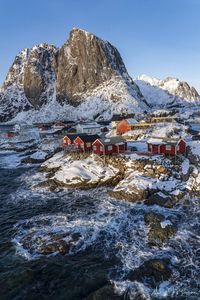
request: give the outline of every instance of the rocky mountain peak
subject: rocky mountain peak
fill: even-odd
[[[191,86],[186,82],[182,81],[175,77],[168,77],[163,80],[145,75],[141,75],[143,76],[138,77],[135,82],[137,83],[144,94],[145,97],[147,93],[151,93],[155,92],[159,93],[160,96],[163,92],[167,93],[167,95],[165,95],[165,101],[167,96],[169,98],[169,102],[179,100],[179,103],[181,99],[188,103],[191,102],[199,101],[200,100],[200,96],[195,88]]]
[[[74,28],[70,33],[68,41],[62,47],[59,52],[57,80],[57,94],[59,101],[63,102],[67,98],[69,102],[73,104],[82,97],[82,95],[90,90],[97,88],[100,84],[110,80],[113,75],[128,76],[125,66],[119,53],[116,48],[106,41],[104,41],[92,34],[80,29]]]

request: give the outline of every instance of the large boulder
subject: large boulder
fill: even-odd
[[[150,194],[150,195],[144,202],[145,204],[149,206],[152,205],[158,205],[163,207],[172,208],[173,206],[174,201],[173,201],[172,197],[168,194],[161,192],[155,192],[157,193]]]
[[[149,226],[148,238],[150,246],[161,246],[163,243],[168,241],[171,237],[175,235],[176,231],[176,227],[172,224],[170,220],[166,219],[163,215],[152,212],[148,213],[145,213],[144,220],[147,226]]]
[[[150,259],[142,264],[142,265],[134,270],[131,271],[128,276],[128,279],[132,281],[137,281],[141,282],[146,283],[152,287],[154,288],[158,286],[163,281],[164,281],[168,280],[171,276],[172,272],[169,266],[169,262],[170,263],[168,259]]]
[[[124,295],[119,295],[115,292],[114,287],[111,283],[109,283],[99,289],[93,292],[86,298],[83,300],[103,300],[101,299],[108,300],[122,300],[124,299]]]

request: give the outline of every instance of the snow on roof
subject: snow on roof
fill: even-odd
[[[176,145],[179,142],[181,138],[174,138],[158,137],[152,137],[146,142],[149,144],[159,145],[162,144],[171,144],[174,145],[172,144]]]
[[[162,144],[163,144],[163,139],[161,138],[150,138],[147,142],[147,143],[152,144],[159,144],[157,145]]]
[[[137,124],[139,122],[137,120],[133,118],[130,118],[125,120],[130,124]]]
[[[200,123],[192,123],[191,125],[190,123],[190,128],[195,131],[200,131]]]
[[[84,129],[96,128],[100,128],[101,127],[100,124],[94,123],[89,123],[81,124],[81,123],[77,125],[80,126]]]
[[[118,136],[114,136],[114,137],[105,138],[101,138],[100,140],[102,144],[107,145],[111,145],[113,144],[120,145],[124,144],[125,140],[123,137]]]

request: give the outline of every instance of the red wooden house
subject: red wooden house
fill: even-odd
[[[100,138],[98,135],[93,135],[81,134],[83,135],[79,135],[75,138],[74,143],[76,147],[80,150],[85,151],[91,151],[92,149],[92,145],[94,141]]]
[[[119,122],[116,127],[116,130],[118,134],[122,134],[127,132],[133,129],[133,126],[138,123],[135,119],[124,119],[120,121]]]
[[[155,154],[159,154],[170,155],[174,156],[178,154],[182,154],[184,155],[186,151],[186,143],[183,139],[179,138],[180,139],[172,138],[152,138],[147,142],[148,146],[148,151]]]
[[[114,154],[121,153],[125,152],[127,149],[127,145],[126,141],[122,137],[116,136],[117,137],[104,138],[100,138],[96,139],[93,143],[93,152],[94,154],[103,155],[110,155]]]
[[[80,135],[77,134],[69,134],[65,136],[64,135],[63,142],[66,146],[69,145],[73,145],[74,144],[74,140]]]

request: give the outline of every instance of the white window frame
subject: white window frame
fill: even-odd
[[[95,152],[97,149],[97,148],[94,144],[93,149]]]
[[[100,146],[100,151],[103,151],[103,146]]]
[[[108,151],[112,151],[113,150],[113,146],[112,145],[108,145]]]
[[[90,141],[89,143],[88,141],[86,144],[86,147],[90,147],[91,145]]]
[[[166,151],[171,151],[172,149],[171,145],[166,145]]]

